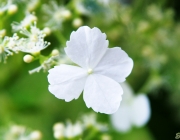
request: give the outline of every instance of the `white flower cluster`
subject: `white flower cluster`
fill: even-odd
[[[70,139],[75,137],[81,135],[83,130],[81,124],[78,122],[74,124],[70,123],[72,122],[67,122],[66,126],[62,123],[56,123],[53,128],[54,133],[54,137],[57,139],[60,139],[65,138]]]
[[[64,138],[67,139],[80,138],[83,134],[84,132],[88,130],[88,131],[92,131],[92,129],[93,129],[99,132],[106,132],[108,129],[107,125],[97,122],[96,118],[96,114],[92,113],[88,114],[87,114],[83,116],[82,115],[81,121],[79,121],[74,124],[72,124],[69,120],[66,124],[66,125],[63,123],[59,123],[61,122],[54,124],[53,129],[54,135],[54,139],[55,138],[59,140],[64,139]]]
[[[43,30],[40,30],[40,29],[36,27],[36,22],[33,23],[35,24],[30,25],[30,27],[29,31],[25,28],[21,28],[20,31],[21,34],[25,36],[26,37],[20,38],[16,33],[11,37],[6,37],[8,36],[2,37],[0,37],[0,62],[2,61],[6,62],[5,61],[9,55],[13,55],[14,52],[18,53],[19,51],[29,53],[33,55],[40,53],[40,51],[44,49],[50,45],[50,42],[45,41],[44,38],[46,35]],[[19,30],[18,27],[17,30]]]
[[[62,64],[53,68],[49,70],[48,80],[50,84],[49,87],[49,91],[53,94],[59,99],[63,99],[68,102],[79,97],[82,91],[84,90],[83,97],[87,107],[89,108],[91,107],[94,111],[109,114],[116,112],[119,107],[123,91],[119,83],[125,82],[127,76],[130,74],[133,67],[133,62],[131,58],[119,47],[112,48],[108,48],[109,43],[106,39],[106,34],[103,33],[96,27],[92,29],[86,26],[81,26],[76,32],[72,32],[70,37],[70,41],[67,41],[65,51],[67,55],[72,61],[81,67]]]
[[[42,31],[36,27],[36,23],[33,23],[35,24],[30,26],[30,31],[29,31],[25,28],[24,27],[21,31],[20,29],[20,33],[26,36],[28,38],[21,38],[20,43],[18,47],[18,50],[23,52],[30,53],[38,53],[42,50],[49,46],[50,44],[50,42],[44,41],[44,37],[46,36],[43,31]]]
[[[13,55],[14,51],[16,53],[18,52],[17,48],[19,36],[18,38],[17,34],[15,34],[11,37],[6,37],[8,36],[4,37],[0,37],[0,62],[6,62],[6,60],[9,55]]]
[[[28,129],[24,126],[18,125],[14,125],[10,126],[9,130],[8,130],[5,132],[4,133],[3,138],[1,139],[6,140],[41,140],[42,138],[42,133],[38,130],[31,131],[27,130]]]
[[[58,6],[58,3],[55,1],[50,1],[49,5],[43,5],[43,9],[46,14],[48,18],[50,18],[46,24],[45,25],[49,27],[51,27],[52,30],[54,30],[58,29],[62,27],[62,24],[63,22],[71,17],[71,11],[69,10],[64,6]]]
[[[104,132],[108,131],[108,126],[105,124],[101,123],[97,121],[97,117],[96,114],[92,113],[88,114],[82,116],[82,120],[83,128],[86,129],[90,127],[92,127],[99,131]]]

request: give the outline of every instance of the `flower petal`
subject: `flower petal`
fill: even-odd
[[[108,49],[103,57],[96,67],[94,71],[97,73],[107,76],[113,79],[118,82],[122,82],[126,80],[124,79],[131,73],[133,66],[133,62],[131,58],[122,50],[118,47],[113,47],[115,48],[110,48]]]
[[[106,39],[106,34],[101,32],[98,28],[95,27],[93,28],[92,29],[86,26],[82,26],[84,27],[80,27],[76,32],[72,32],[70,37],[70,41],[69,41],[66,43],[67,47],[66,46],[65,51],[69,58],[75,63],[79,65],[84,68],[89,68],[93,69],[97,64],[105,53],[107,49],[108,45],[108,41]]]
[[[70,101],[73,99],[77,99],[81,93],[84,87],[85,82],[87,78],[87,72],[83,69],[79,67],[67,65],[61,64],[63,65],[57,66],[56,65],[53,69],[49,70],[48,80],[50,84],[49,87],[49,91],[57,97],[57,98],[62,99],[63,99],[68,102],[69,101]]]
[[[130,119],[132,119],[132,123],[137,126],[142,126],[149,120],[150,116],[150,106],[149,101],[146,95],[141,94],[141,95],[136,96],[132,104],[132,109],[131,107],[132,116],[131,114],[132,118]]]
[[[87,79],[84,90],[83,97],[87,107],[89,108],[91,107],[94,111],[107,114],[111,114],[115,112],[118,108],[120,104],[121,98],[122,100],[121,96],[123,93],[123,91],[120,85],[115,81],[105,76],[97,74],[91,74]]]
[[[110,116],[110,119],[113,126],[117,131],[122,132],[126,132],[130,130],[132,125],[131,118],[131,114],[129,106],[123,105],[121,103],[121,105],[117,111],[118,112],[116,112]]]

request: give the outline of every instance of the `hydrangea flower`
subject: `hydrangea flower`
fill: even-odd
[[[72,32],[70,37],[70,41],[66,43],[67,47],[65,49],[66,54],[72,61],[81,67],[62,64],[56,66],[52,69],[49,70],[48,80],[50,84],[49,87],[49,91],[53,94],[59,99],[63,99],[68,102],[79,97],[84,88],[83,97],[87,107],[89,108],[91,107],[94,111],[109,114],[116,112],[120,104],[121,98],[122,93],[123,95],[123,90],[118,82],[122,82],[126,80],[125,79],[131,72],[133,65],[133,61],[121,48],[117,47],[112,48],[108,48],[108,40],[106,40],[106,34],[101,32],[97,27],[91,28],[84,26],[79,28],[76,32]]]
[[[141,94],[135,95],[134,94],[132,90],[128,84],[124,82],[125,83],[121,83],[124,93],[123,96],[123,100],[121,103],[121,105],[117,112],[111,115],[110,117],[112,124],[116,130],[121,132],[125,132],[129,131],[132,127],[133,126],[140,127],[146,124],[150,117],[151,112],[150,107],[149,101],[146,95],[145,94]]]

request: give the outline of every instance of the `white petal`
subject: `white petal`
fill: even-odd
[[[69,101],[70,101],[73,99],[77,99],[81,93],[84,87],[85,82],[87,78],[87,72],[83,69],[79,67],[67,65],[62,64],[62,65],[54,67],[54,68],[49,70],[48,80],[50,84],[49,87],[49,91],[57,97],[57,98],[62,99],[63,99],[68,102]]]
[[[122,50],[118,47],[113,47],[115,48],[109,48],[106,52],[106,53],[103,57],[99,63],[96,67],[94,71],[97,73],[108,76],[109,77],[113,79],[118,82],[122,82],[126,80],[124,79],[131,73],[133,66],[133,62],[131,58]]]
[[[117,112],[116,112],[110,116],[110,119],[113,126],[117,131],[121,132],[125,132],[131,129],[132,124],[131,119],[131,113],[129,107],[125,105],[124,107],[124,105],[120,105],[120,106]]]
[[[149,101],[147,97],[148,96],[141,94],[143,95],[140,95],[136,96],[132,104],[132,116],[131,114],[132,118],[132,123],[137,126],[141,126],[143,125],[149,120],[150,116],[150,106]]]
[[[121,96],[123,92],[121,86],[115,81],[105,76],[97,74],[91,74],[87,79],[84,90],[83,97],[87,107],[91,107],[94,111],[107,114],[111,114],[115,112],[118,108],[120,104],[121,98],[122,100]]]
[[[84,68],[91,68],[91,69],[95,67],[105,53],[107,49],[108,45],[108,41],[106,39],[106,35],[99,30],[99,29],[95,27],[91,29],[89,27],[85,26],[81,27],[75,32],[72,32],[70,37],[70,41],[69,41],[66,43],[67,47],[66,46],[65,51],[69,58],[75,63],[79,65]]]

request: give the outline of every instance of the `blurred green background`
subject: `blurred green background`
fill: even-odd
[[[54,48],[61,50],[65,47],[65,41],[69,40],[70,33],[82,25],[87,25],[91,27],[97,27],[107,34],[107,38],[110,43],[110,47],[119,46],[134,60],[134,67],[132,73],[127,79],[130,84],[136,93],[141,92],[147,94],[150,100],[152,113],[149,122],[143,128],[134,128],[128,133],[121,133],[114,130],[110,123],[108,115],[96,113],[99,121],[107,123],[110,131],[106,132],[111,136],[113,140],[166,140],[175,139],[176,133],[180,132],[180,54],[180,1],[176,0],[161,0],[157,1],[153,0],[129,0],[111,1],[107,4],[101,0],[97,1],[93,0],[58,0],[57,4],[65,7],[70,10],[72,15],[70,19],[65,20],[53,30],[50,35],[45,38],[52,44],[40,53],[47,57]],[[54,97],[48,90],[47,72],[41,72],[30,75],[28,71],[40,65],[38,60],[28,64],[22,61],[25,53],[19,53],[7,58],[7,63],[0,62],[0,127],[2,130],[13,124],[23,125],[34,130],[40,130],[43,135],[43,140],[54,140],[52,127],[57,122],[64,122],[68,119],[75,123],[84,113],[92,112],[92,109],[88,109],[83,101],[82,96],[78,99],[67,103]],[[0,16],[0,30],[6,29],[6,36],[12,36],[11,22],[15,21],[19,22],[24,18],[28,5],[31,5],[33,0],[29,1],[21,0],[16,0],[12,2],[18,6],[18,11],[12,15],[5,13]],[[49,0],[39,0],[38,5],[28,12],[34,11],[38,19],[36,24],[41,29],[48,26],[46,24],[49,20],[53,21],[43,8],[44,4],[49,4]],[[87,12],[78,11],[77,3],[81,3]],[[77,26],[73,23],[75,19],[80,19],[82,23]],[[6,1],[7,0],[0,0],[0,4]],[[56,24],[55,20],[53,23]]]

